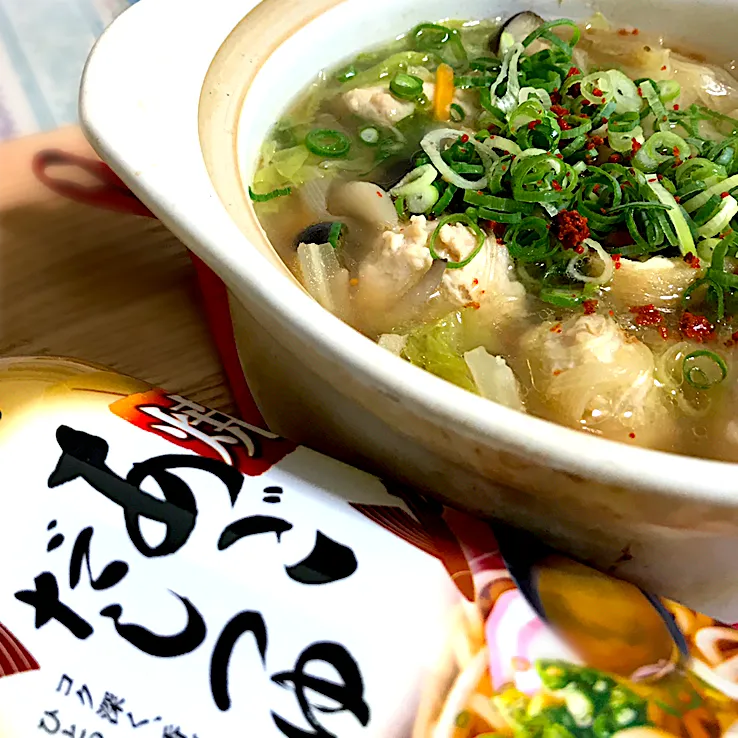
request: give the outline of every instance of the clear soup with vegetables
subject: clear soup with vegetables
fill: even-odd
[[[564,19],[545,22],[533,13],[521,13],[505,23],[483,21],[423,23],[384,47],[363,53],[341,68],[322,73],[276,125],[266,144],[250,193],[267,235],[288,265],[318,302],[398,356],[486,399],[572,427],[628,443],[727,460],[738,460],[738,211],[738,83],[726,69],[690,54],[677,53],[662,39],[634,28],[612,28],[599,16],[582,27]]]

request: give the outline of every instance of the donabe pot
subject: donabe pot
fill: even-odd
[[[508,17],[521,10],[518,3],[481,1],[341,0],[267,0],[254,8],[251,0],[143,0],[120,16],[97,44],[87,65],[81,95],[81,116],[87,136],[100,154],[160,219],[219,274],[228,286],[241,361],[256,400],[273,430],[362,467],[415,486],[453,504],[523,526],[574,555],[725,620],[738,620],[738,594],[732,595],[732,562],[738,558],[738,466],[635,448],[576,432],[480,399],[392,356],[324,310],[305,293],[276,255],[260,227],[244,189],[257,164],[261,143],[288,103],[320,71],[403,32],[419,22],[448,17]],[[646,4],[628,0],[610,0],[595,7],[578,0],[536,0],[528,8],[546,18],[585,19],[598,9],[615,23],[656,31],[700,49],[709,38],[710,52],[717,60],[731,58],[738,6],[725,0],[662,0]]]

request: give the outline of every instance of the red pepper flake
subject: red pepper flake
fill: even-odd
[[[571,130],[572,126],[563,118],[562,119],[561,117],[557,119],[558,124],[562,131]]]
[[[620,259],[621,261],[621,255],[619,254],[613,254],[611,258],[612,258],[614,264],[614,268],[618,270],[620,269],[622,265]]]
[[[476,278],[475,277],[472,281],[472,285],[475,286],[477,286],[479,284],[479,280]]]
[[[728,197],[730,193],[728,192],[722,192],[720,196],[723,198],[723,199]]]
[[[379,198],[381,198],[383,197],[383,193],[379,191],[376,192],[378,193],[376,193]]]
[[[662,325],[658,327],[658,330],[663,340],[668,340],[669,336],[669,333],[667,327]]]
[[[640,32],[638,28],[634,28],[632,32],[631,31],[632,35],[639,35]]]
[[[601,101],[604,105],[605,104],[607,103],[607,99],[603,97]],[[602,118],[602,122],[605,123],[607,123],[609,119],[607,118]]]
[[[580,245],[574,249],[575,253],[579,254],[580,255],[584,253],[586,251],[585,250],[584,246]]]
[[[536,126],[540,125],[541,121],[542,120],[536,120],[530,121],[527,126],[529,130],[533,130]]]
[[[567,78],[569,78],[573,76],[581,74],[580,70],[577,67],[573,66],[568,70],[567,74]]]
[[[562,374],[563,372],[563,370],[559,369],[555,370],[552,373],[553,376],[556,377]]]
[[[584,310],[584,315],[590,315],[595,314],[598,303],[598,301],[594,299],[588,299],[583,301],[582,305]]]
[[[637,88],[637,92],[640,97],[643,97],[643,92],[640,86]]]
[[[563,332],[562,331],[562,327],[561,323],[556,323],[550,330],[550,332],[557,333]]]
[[[561,159],[562,161],[564,157],[563,156],[561,153],[557,153],[556,155],[555,153],[555,157]]]
[[[598,135],[594,135],[590,137],[590,141],[596,145],[596,146],[600,146],[604,145],[604,138]]]
[[[608,312],[609,316],[614,317],[614,312],[613,310],[609,310]]]
[[[559,104],[561,101],[561,94],[559,90],[555,89],[550,93],[550,97],[553,104]]]
[[[736,332],[735,332],[731,335],[731,339],[735,342],[738,343],[738,331]]]
[[[601,190],[601,185],[598,183],[593,186],[592,190],[595,194],[599,194],[600,188]]]
[[[469,137],[468,134],[463,134],[460,139],[462,143],[466,143],[469,141]]]
[[[658,174],[657,177],[658,180],[661,181],[663,180],[664,176],[663,174]]]
[[[489,221],[489,226],[492,231],[497,238],[500,239],[504,236],[507,228],[506,224],[493,221]]]
[[[501,169],[502,169],[503,172],[507,171],[508,167],[507,165],[502,165]]]
[[[576,98],[580,96],[581,92],[581,86],[579,82],[578,82],[570,86],[568,92],[569,96]]]
[[[653,304],[649,304],[645,305],[632,307],[628,310],[633,314],[636,315],[635,322],[637,326],[657,326],[663,324],[663,315],[657,310]]]
[[[725,344],[726,347],[730,348],[738,344],[738,331],[732,334],[731,337]]]
[[[622,156],[618,153],[614,153],[608,158],[608,162],[614,163],[618,163],[622,160]]]
[[[602,97],[603,95],[603,91],[599,88],[595,87],[592,91],[592,95],[596,97]]]
[[[633,138],[631,142],[631,155],[635,155],[642,148],[642,144],[634,138]]]
[[[634,432],[630,432],[629,434],[629,438],[634,439],[635,439],[636,435]]]
[[[590,231],[586,218],[576,211],[570,210],[563,210],[554,217],[555,235],[561,242],[564,249],[572,249],[576,251],[580,247],[584,240],[590,236]]]
[[[673,156],[675,157],[679,157],[679,150],[678,146],[674,146],[672,150]]]
[[[595,149],[596,147],[594,143],[590,141],[590,142],[587,143],[585,147],[586,150],[591,151]]]
[[[675,111],[679,111],[680,107],[680,105],[679,104],[675,104],[673,107],[674,112]]]
[[[661,68],[661,71],[665,71],[667,70],[667,66],[665,65],[664,64]]]
[[[476,310],[480,309],[481,306],[479,302],[471,302],[464,306],[466,307],[470,307]]]
[[[700,343],[714,339],[715,335],[715,326],[704,316],[697,316],[685,310],[680,320],[679,327],[681,332],[684,337]]]
[[[683,257],[683,259],[691,268],[696,269],[700,269],[700,260],[694,253],[690,252]]]
[[[618,34],[622,36],[626,36],[629,35],[629,31],[627,29],[623,28],[622,28],[618,30]]]
[[[551,183],[552,188],[556,191],[561,191],[562,188],[560,183],[558,181],[554,180]]]
[[[559,104],[553,104],[551,107],[551,112],[560,117],[562,116],[569,115],[569,110]]]

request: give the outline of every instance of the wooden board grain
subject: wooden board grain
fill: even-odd
[[[60,197],[39,182],[31,170],[31,161],[38,150],[53,149],[97,159],[78,129],[72,128],[0,145],[0,355],[63,355],[105,364],[117,370],[177,392],[216,409],[234,413],[235,409],[214,344],[208,333],[192,264],[183,245],[155,220],[101,209]]]

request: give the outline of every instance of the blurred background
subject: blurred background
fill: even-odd
[[[0,141],[59,128],[76,122],[78,88],[85,60],[95,40],[115,17],[136,0],[0,0]]]

